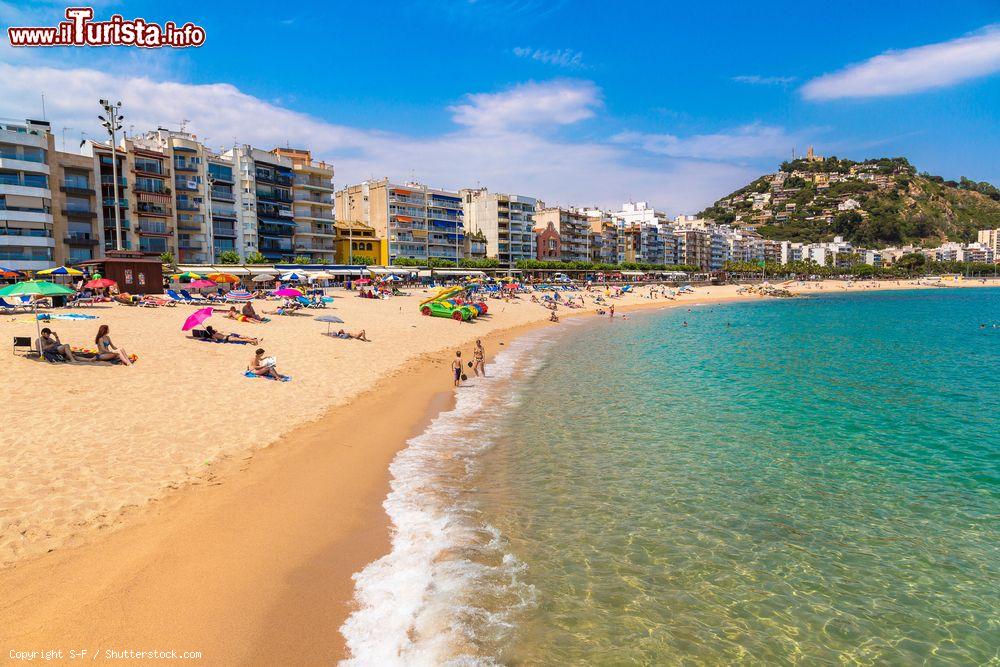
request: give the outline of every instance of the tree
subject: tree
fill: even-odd
[[[896,264],[898,268],[909,273],[917,273],[924,269],[928,259],[921,253],[909,253],[900,257]]]
[[[309,257],[300,255],[294,258],[293,263],[301,265],[310,264],[311,260]]]
[[[265,264],[269,263],[268,259],[258,252],[254,251],[255,252],[248,253],[246,260],[246,264]]]
[[[167,251],[160,254],[160,259],[162,263],[167,264],[173,266],[175,262],[174,258],[171,252]]]
[[[240,259],[239,254],[233,250],[226,250],[218,254],[217,261],[222,264],[231,265],[240,264]]]

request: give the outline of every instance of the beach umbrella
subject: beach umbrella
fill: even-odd
[[[91,280],[84,284],[84,287],[92,289],[101,289],[106,288],[117,285],[117,282],[113,280],[104,278],[96,278],[98,279]]]
[[[83,272],[79,270],[64,266],[59,266],[37,272],[37,275],[50,276],[58,275],[69,276],[82,276]]]
[[[0,289],[0,297],[15,296],[49,296],[74,294],[75,290],[65,286],[43,281],[32,280],[16,283]],[[40,338],[40,327],[38,318],[36,316],[36,327]]]
[[[198,279],[190,282],[188,286],[193,289],[199,289],[213,287],[217,284],[211,280],[203,279]]]
[[[225,296],[226,301],[248,301],[253,298],[253,294],[245,290],[230,290]]]
[[[0,289],[0,296],[23,296],[30,295],[45,296],[68,295],[74,294],[75,290],[66,286],[60,285],[45,281],[33,280],[28,281],[23,281]]]
[[[504,285],[504,288],[510,290],[516,289],[520,286],[519,285],[515,283],[509,283]]]
[[[186,319],[182,327],[182,331],[188,331],[201,324],[212,316],[213,312],[213,307],[206,307],[196,311]]]
[[[12,273],[20,275],[24,272],[15,269],[2,266],[0,266],[0,272],[5,273]]]
[[[304,295],[300,290],[292,288],[284,288],[273,291],[274,296],[290,298],[291,297],[300,297]]]
[[[252,281],[255,282],[270,282],[275,280],[274,276],[266,274],[261,274],[253,276]]]
[[[188,271],[189,272],[180,273],[171,275],[170,278],[177,281],[184,280],[197,280],[203,277],[199,274]]]
[[[317,321],[328,323],[328,327],[326,335],[329,335],[331,327],[330,326],[331,323],[344,323],[344,320],[336,316],[332,315],[324,315],[313,318]]]
[[[306,280],[308,276],[303,273],[292,272],[288,272],[280,275],[280,280],[284,282],[290,281],[295,282]]]
[[[354,281],[355,284],[368,284],[372,281],[368,278],[363,278],[358,280]]]
[[[208,279],[217,283],[237,283],[241,281],[238,277],[228,273],[214,273],[206,275]]]
[[[334,275],[326,272],[319,272],[310,274],[310,280],[321,280],[334,279],[335,277]]]

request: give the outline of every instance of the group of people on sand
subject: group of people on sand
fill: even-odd
[[[73,348],[68,344],[62,342],[57,333],[47,327],[41,330],[38,344],[40,353],[44,359],[54,362],[59,361],[66,361],[73,363],[113,362],[128,366],[133,365],[133,360],[123,348],[115,346],[110,338],[108,325],[101,325],[95,337],[96,352],[92,352],[78,349],[74,352]]]
[[[473,372],[476,377],[486,377],[485,366],[485,350],[481,340],[477,338],[473,352],[473,360],[466,363],[472,368]],[[451,365],[454,386],[459,387],[463,381],[468,380],[467,376],[463,371],[462,351],[457,350]]]

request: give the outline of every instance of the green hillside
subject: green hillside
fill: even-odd
[[[1000,228],[1000,190],[988,183],[963,178],[956,182],[916,171],[905,158],[879,158],[859,162],[832,157],[796,160],[783,163],[778,172],[765,175],[716,202],[699,214],[719,222],[755,227],[764,238],[804,242],[828,241],[838,234],[859,247],[881,247],[911,243],[932,247],[947,241],[974,242],[977,229]]]

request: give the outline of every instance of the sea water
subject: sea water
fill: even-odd
[[[503,347],[487,381],[475,380],[459,391],[456,409],[440,416],[396,458],[387,508],[395,530],[392,551],[357,575],[357,610],[343,629],[357,664],[707,664],[734,663],[981,664],[999,659],[1000,646],[1000,327],[1000,289],[981,289],[851,294],[686,308],[566,322]]]

